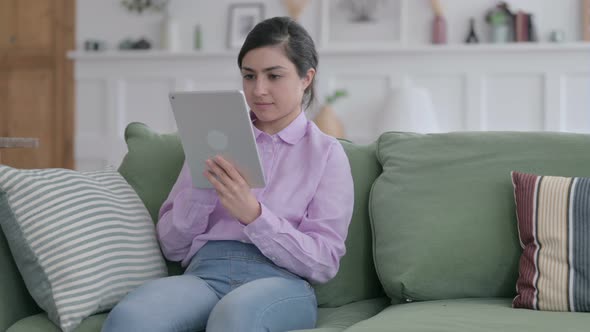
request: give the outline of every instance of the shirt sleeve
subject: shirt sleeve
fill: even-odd
[[[335,142],[328,156],[328,160],[318,187],[299,226],[295,227],[287,220],[276,215],[261,203],[261,214],[256,220],[245,227],[244,232],[263,254],[272,260],[275,264],[288,270],[315,283],[325,283],[334,277],[338,271],[340,259],[346,252],[345,241],[352,215],[354,202],[354,186],[348,157],[339,143]]]
[[[175,261],[179,261],[185,258],[189,251],[194,237],[205,232],[208,224],[209,216],[214,209],[217,201],[217,194],[211,189],[198,189],[192,186],[192,180],[189,169],[186,163],[185,163],[167,199],[160,208],[159,215],[159,220],[157,224],[157,233],[161,248],[164,255],[168,260]]]

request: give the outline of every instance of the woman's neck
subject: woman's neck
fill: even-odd
[[[254,126],[261,131],[262,131],[271,136],[276,134],[284,129],[288,126],[301,114],[302,110],[292,112],[281,118],[271,122],[264,122],[257,119],[253,122]]]

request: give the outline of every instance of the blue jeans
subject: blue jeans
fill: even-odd
[[[148,282],[131,292],[113,308],[102,328],[102,332],[115,331],[127,332],[140,331],[181,331],[236,332],[240,331],[249,332],[267,331],[274,332],[313,328],[317,318],[317,304],[314,291],[307,281],[292,273],[279,267],[263,255],[254,245],[233,241],[210,241],[197,252],[183,275],[169,277]]]

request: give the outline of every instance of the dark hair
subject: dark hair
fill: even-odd
[[[250,50],[262,47],[279,45],[283,46],[286,56],[295,66],[300,78],[304,78],[308,70],[312,68],[317,70],[318,62],[318,57],[313,40],[306,30],[297,22],[288,17],[274,17],[265,20],[257,24],[248,34],[238,56],[238,65],[241,70],[242,66],[242,61],[244,57]],[[304,92],[303,103],[306,109],[310,106],[314,99],[315,93],[314,85],[315,75],[314,78]]]

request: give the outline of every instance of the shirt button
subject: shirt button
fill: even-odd
[[[276,257],[275,256],[271,256],[270,259],[274,261],[276,260]]]

